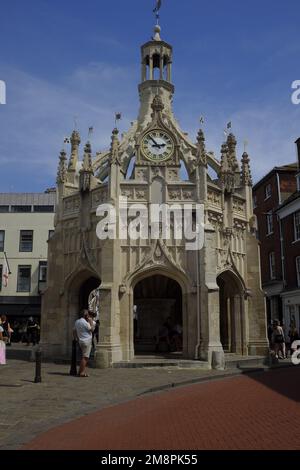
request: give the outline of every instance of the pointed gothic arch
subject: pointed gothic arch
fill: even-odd
[[[232,269],[225,269],[217,276],[217,283],[219,287],[220,322],[220,338],[224,351],[228,353],[245,354],[247,350],[246,337],[245,299],[245,286],[242,278],[235,273]]]
[[[188,343],[188,327],[189,323],[188,308],[188,298],[192,288],[190,280],[186,277],[184,273],[174,267],[159,265],[153,265],[152,267],[146,266],[133,274],[128,281],[130,286],[130,293],[129,297],[130,301],[130,310],[131,337],[131,341],[133,345],[132,350],[135,351],[135,347],[133,308],[135,304],[135,297],[137,285],[146,285],[153,282],[159,284],[158,280],[161,279],[163,282],[159,288],[163,290],[166,285],[173,286],[173,290],[177,287],[178,296],[174,305],[174,297],[168,297],[168,292],[167,290],[164,299],[154,297],[153,308],[157,313],[156,323],[153,326],[153,330],[152,341],[146,338],[146,345],[143,352],[143,345],[134,352],[141,352],[153,354],[155,350],[155,341],[153,337],[157,335],[157,329],[160,323],[167,318],[169,313],[173,313],[175,308],[174,321],[180,323],[183,329],[182,338],[182,346],[183,356],[187,355]],[[146,309],[148,313],[151,312],[151,306],[148,299],[146,302]],[[165,308],[162,308],[162,303],[165,303]],[[163,312],[163,317],[159,314]],[[159,353],[165,352],[160,350]],[[149,332],[149,322],[148,327]]]
[[[69,277],[65,285],[65,292],[67,293],[65,305],[66,313],[66,335],[68,339],[68,344],[72,343],[71,342],[73,326],[76,320],[79,316],[81,309],[88,309],[88,297],[90,293],[101,285],[101,280],[98,274],[93,269],[85,267],[78,267]]]

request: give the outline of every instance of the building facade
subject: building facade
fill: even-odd
[[[54,218],[56,195],[52,191],[45,193],[0,193],[0,310],[0,314],[7,314],[11,320],[20,320],[30,316],[40,318],[41,310],[41,294],[46,285],[48,246],[48,241],[54,230]],[[2,281],[2,275],[5,263],[5,253],[8,261],[10,271],[7,288]]]
[[[266,296],[268,322],[277,319],[282,320],[283,315],[281,293],[285,287],[284,282],[283,269],[282,246],[284,239],[282,235],[280,222],[276,211],[296,190],[296,176],[298,169],[297,163],[274,168],[253,187],[254,212],[257,218],[258,234],[258,238],[261,244],[261,260],[262,286]]]
[[[283,314],[282,318],[287,330],[291,325],[295,325],[300,332],[300,138],[296,142],[298,150],[298,170],[296,175],[297,187],[296,191],[283,203],[277,211],[278,220],[280,225],[282,257],[282,270],[283,288],[281,294]]]
[[[236,139],[232,133],[222,145],[220,159],[206,149],[204,132],[200,128],[196,144],[180,129],[172,110],[174,87],[172,83],[172,46],[160,38],[160,27],[156,26],[153,38],[141,47],[140,111],[137,120],[119,140],[118,129],[113,130],[110,149],[93,156],[89,141],[84,148],[82,161],[80,157],[80,137],[77,131],[72,132],[70,156],[63,150],[60,155],[57,180],[57,208],[55,222],[55,232],[49,243],[48,285],[43,297],[42,314],[42,341],[44,354],[50,357],[69,356],[71,347],[73,326],[80,309],[87,306],[92,291],[100,293],[100,335],[96,353],[97,367],[111,367],[114,363],[133,359],[137,353],[153,354],[158,329],[169,318],[183,328],[183,358],[202,360],[210,368],[213,359],[222,365],[225,353],[249,355],[263,355],[267,350],[265,303],[260,281],[259,246],[254,233],[250,163],[246,152],[239,162],[236,152]],[[100,204],[110,203],[118,216],[106,226],[107,236],[122,222],[118,215],[123,207],[125,197],[129,206],[142,204],[148,208],[153,204],[175,205],[180,208],[189,203],[194,214],[198,203],[204,210],[204,248],[193,252],[186,249],[186,239],[176,239],[174,218],[169,220],[170,236],[166,238],[158,223],[158,233],[153,237],[152,228],[144,239],[126,236],[102,240],[95,234],[105,215],[96,211]],[[134,336],[133,306],[137,306],[139,335]],[[181,164],[186,168],[188,179],[182,177]],[[209,176],[209,169],[213,169],[216,175],[215,180]],[[194,228],[198,234],[200,227],[194,222]],[[128,170],[132,166],[132,174],[127,178]]]

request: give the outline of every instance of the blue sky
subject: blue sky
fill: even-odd
[[[125,131],[137,116],[138,108],[137,86],[140,79],[140,45],[151,37],[154,23],[152,12],[154,0],[40,0],[0,0],[0,80],[5,80],[7,87],[7,105],[0,105],[0,192],[13,191],[41,191],[55,184],[58,155],[64,138],[71,133],[76,115],[82,140],[86,140],[88,127],[94,126],[92,144],[94,152],[105,148],[109,145],[115,110],[123,112],[120,129]],[[239,141],[239,154],[243,153],[243,140],[248,139],[255,181],[274,166],[296,161],[294,141],[300,134],[300,107],[291,103],[291,83],[300,78],[300,27],[300,0],[253,0],[249,1],[231,0],[163,0],[161,14],[162,38],[174,45],[173,81],[175,85],[174,111],[183,129],[195,140],[200,115],[205,115],[205,130],[208,150],[215,151],[217,158],[224,137],[223,130],[227,121],[232,121],[234,131]]]

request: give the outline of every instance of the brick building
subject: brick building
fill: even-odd
[[[296,190],[280,207],[277,211],[278,221],[282,238],[281,250],[282,256],[282,271],[283,289],[281,294],[283,313],[283,319],[284,323],[288,328],[291,323],[295,323],[299,332],[300,326],[300,137],[297,141],[299,170],[296,176],[297,184]]]
[[[255,185],[253,189],[254,207],[254,213],[257,217],[258,233],[258,238],[261,244],[261,264],[262,286],[266,296],[268,322],[276,318],[283,319],[282,300],[281,296],[286,287],[285,285],[286,279],[285,275],[287,258],[285,259],[283,254],[286,250],[282,247],[285,242],[291,244],[292,232],[292,228],[285,227],[286,232],[284,240],[281,232],[282,228],[277,211],[280,207],[284,207],[297,190],[297,183],[296,178],[298,170],[298,163],[292,164],[274,168]]]

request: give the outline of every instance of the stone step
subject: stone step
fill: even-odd
[[[184,360],[180,359],[178,360],[174,359],[162,358],[150,358],[136,358],[130,361],[121,361],[113,364],[113,368],[159,368],[163,367],[168,368],[170,367],[182,369],[193,369],[208,370],[209,368],[208,363],[204,361],[196,361]]]
[[[225,359],[226,369],[243,369],[257,367],[264,367],[269,365],[269,361],[267,357],[261,356],[238,356],[225,354]]]
[[[6,357],[8,360],[11,359],[17,360],[32,361],[34,360],[34,353],[33,348],[29,346],[27,347],[25,346],[12,343],[12,345],[6,347]]]

